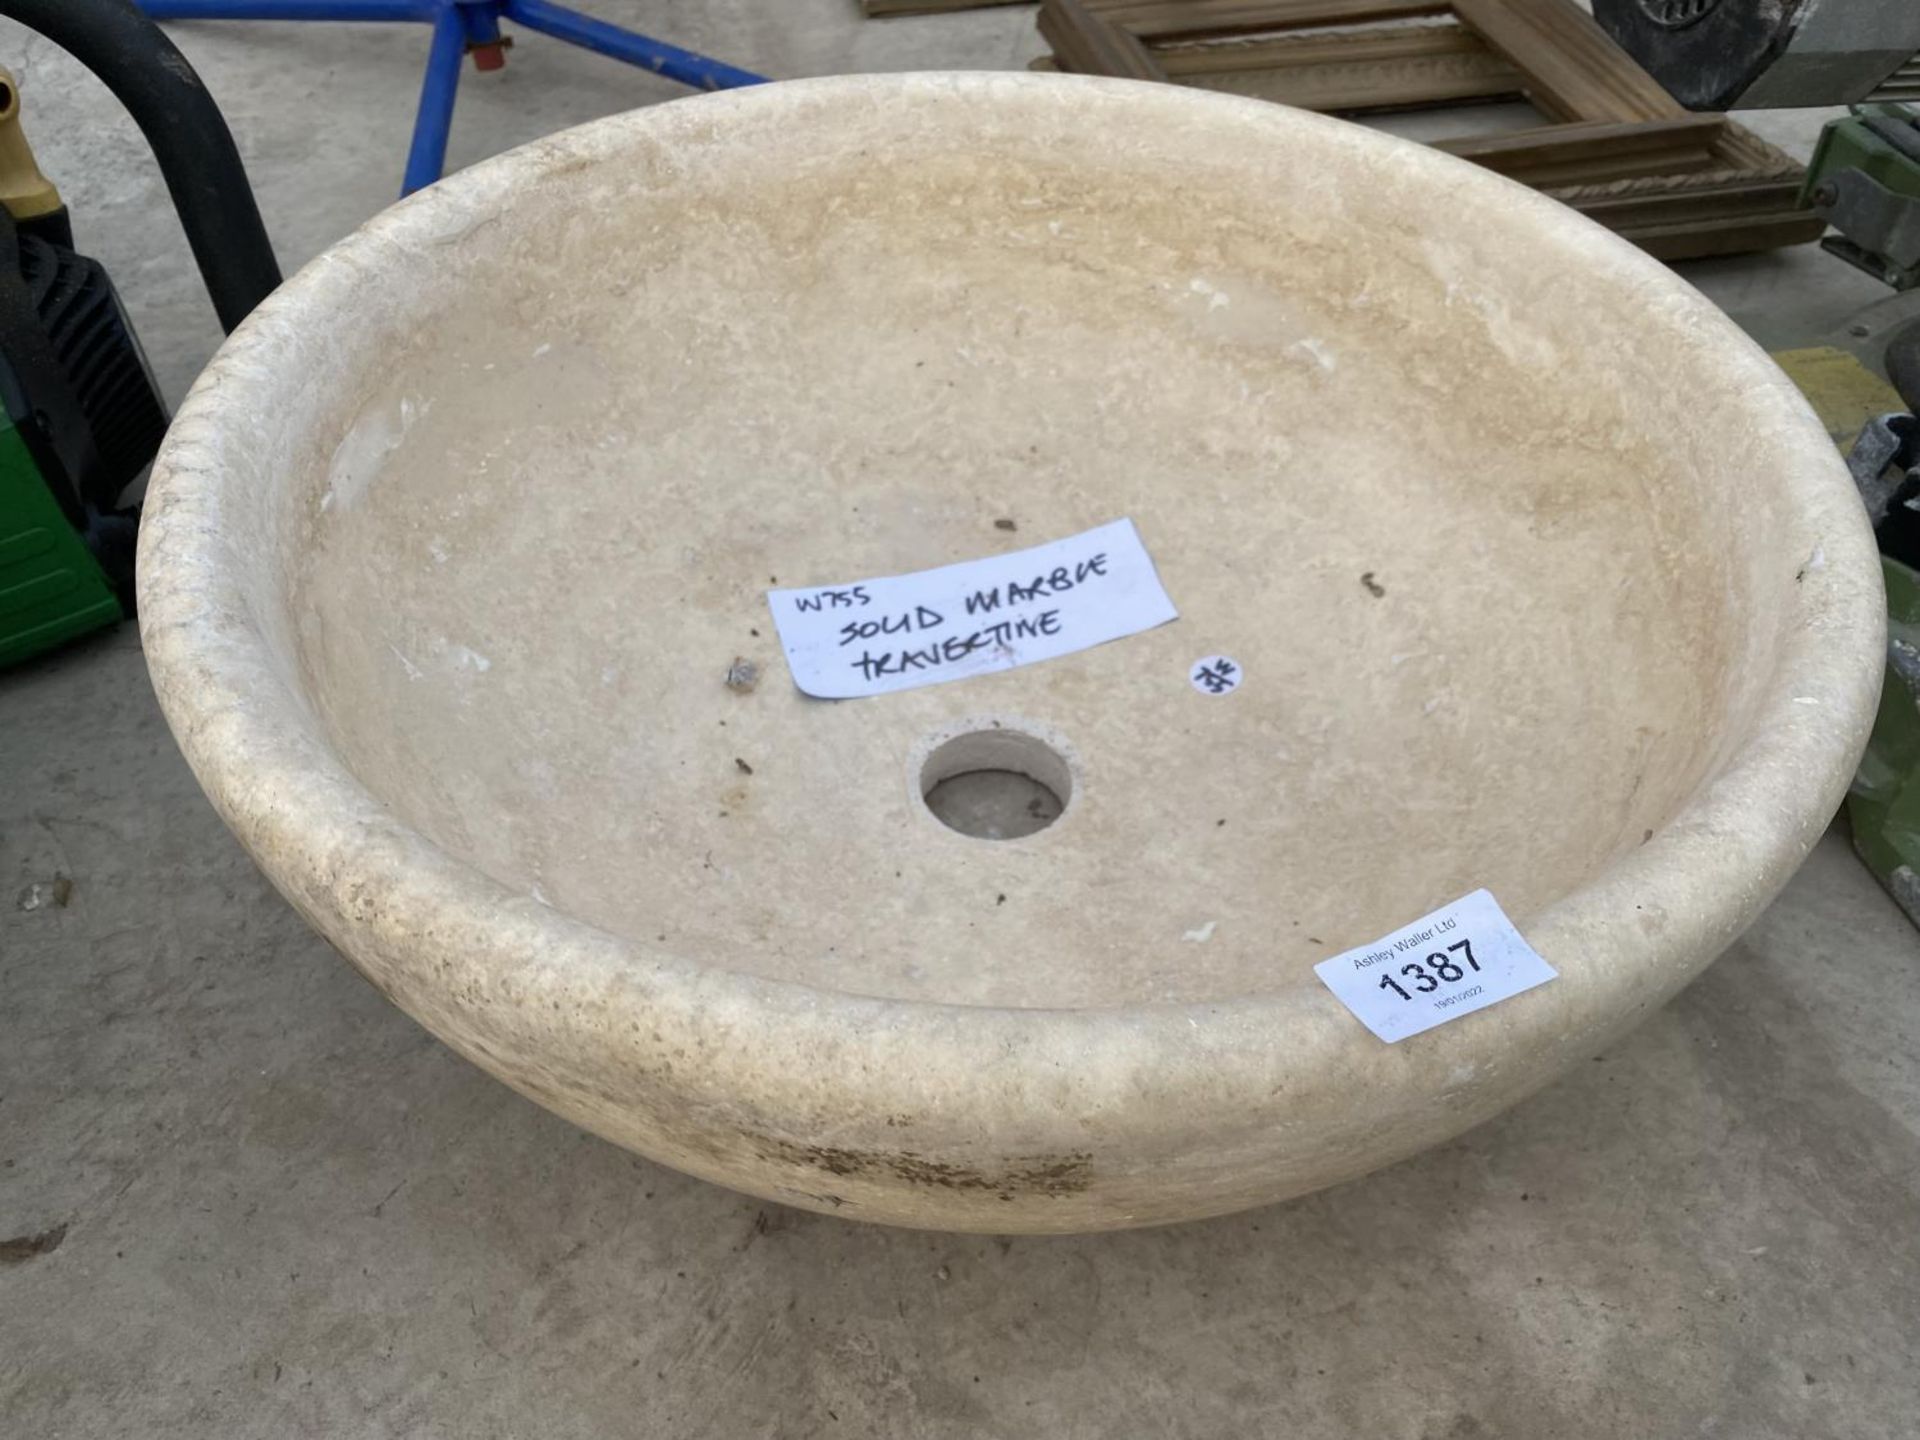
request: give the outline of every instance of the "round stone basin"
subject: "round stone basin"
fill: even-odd
[[[1417,1152],[1501,1111],[1659,1006],[1731,942],[1786,880],[1835,810],[1870,724],[1882,665],[1882,600],[1870,533],[1826,434],[1769,360],[1674,274],[1565,208],[1459,161],[1343,123],[1221,95],[1066,77],[973,74],[838,78],[691,99],[587,125],[461,173],[379,216],[285,284],[219,352],[181,412],[153,477],[140,557],[142,629],[161,703],[208,796],[281,891],[378,989],[456,1050],[544,1106],[619,1144],[718,1183],[849,1218],[964,1230],[1074,1231],[1203,1217],[1299,1194]],[[846,584],[1009,553],[1131,519],[1179,619],[1058,658],[866,699],[802,695],[771,623],[769,589]],[[1559,978],[1391,1045],[1374,1037],[1312,968],[1484,887]],[[1191,679],[1198,660],[1227,655],[1241,684],[1217,696]]]

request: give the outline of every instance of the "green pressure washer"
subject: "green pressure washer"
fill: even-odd
[[[69,218],[56,190],[39,172],[19,126],[19,96],[12,75],[0,69],[0,385],[0,664],[9,664],[130,614],[136,513],[116,503],[152,458],[168,423],[159,393],[111,282],[100,264],[74,252]]]
[[[169,420],[162,397],[110,278],[99,263],[75,251],[70,218],[57,190],[40,171],[20,125],[20,96],[13,75],[0,69],[0,668],[131,615],[137,507],[122,501],[156,454]],[[230,331],[280,278],[232,137],[190,66],[158,29],[123,0],[0,0],[0,12],[40,30],[93,70],[126,105],[152,145],[223,325]]]
[[[1838,232],[1822,239],[1823,248],[1899,290],[1920,286],[1920,109],[1897,103],[1855,105],[1848,116],[1825,125],[1808,168],[1801,200]]]
[[[1850,448],[1849,463],[1876,531],[1889,601],[1888,662],[1877,720],[1849,795],[1848,810],[1856,851],[1915,923],[1920,925],[1920,417],[1920,320],[1911,320],[1890,335],[1881,363],[1900,405],[1868,419]],[[1828,251],[1901,291],[1920,288],[1920,110],[1900,103],[1861,104],[1825,127],[1808,168],[1804,200],[1837,230],[1821,242]],[[1791,368],[1825,418],[1832,418],[1833,387],[1811,386]],[[1859,366],[1858,379],[1871,389],[1879,383]]]
[[[1855,849],[1916,925],[1920,925],[1920,417],[1895,411],[1869,421],[1852,448],[1849,464],[1875,526],[1889,603],[1889,647],[1881,701],[1874,728],[1850,790],[1848,808]],[[1911,410],[1920,408],[1920,393],[1909,390],[1902,397]],[[1906,343],[1920,349],[1920,334]]]

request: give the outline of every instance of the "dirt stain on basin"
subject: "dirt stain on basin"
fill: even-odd
[[[804,1166],[838,1176],[901,1180],[916,1185],[959,1192],[992,1193],[1009,1202],[1019,1195],[1064,1196],[1085,1192],[1092,1184],[1092,1155],[1085,1152],[1011,1158],[998,1168],[978,1167],[939,1160],[911,1151],[880,1151],[794,1143],[762,1138],[758,1151],[760,1158],[771,1162]]]

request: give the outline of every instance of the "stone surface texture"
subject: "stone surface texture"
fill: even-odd
[[[622,1151],[529,1102],[454,1054],[366,985],[278,895],[207,804],[159,715],[135,631],[127,626],[0,676],[0,1243],[58,1234],[57,1247],[8,1246],[0,1278],[0,1431],[59,1440],[464,1437],[486,1440],[604,1440],[611,1436],[909,1440],[1256,1435],[1403,1440],[1689,1435],[1734,1440],[1910,1440],[1920,1395],[1911,1341],[1920,1320],[1920,940],[1832,830],[1745,935],[1670,1004],[1497,1119],[1360,1181],[1237,1216],[1092,1236],[979,1237],[854,1224],[744,1197]],[[170,25],[233,123],[283,264],[296,267],[392,201],[426,38],[377,26]],[[220,335],[141,137],[101,88],[55,49],[0,21],[0,51],[22,80],[29,134],[71,204],[84,248],[109,264],[169,399],[179,402]],[[850,0],[579,0],[595,12],[777,75],[1021,65],[1037,51],[1031,6],[868,23]],[[657,78],[532,37],[499,73],[465,76],[452,143],[455,168],[583,120],[680,95]],[[1887,293],[1848,266],[1809,248],[1683,265],[1681,273],[1767,347],[1809,344]],[[1412,134],[1534,123],[1522,108],[1380,119]],[[1742,117],[1804,158],[1824,114]],[[22,891],[69,877],[68,904],[18,909]]]
[[[701,1177],[838,1216],[965,1231],[1066,1231],[1150,1224],[1241,1209],[1351,1178],[1486,1120],[1650,1014],[1749,925],[1817,840],[1849,775],[1877,696],[1882,606],[1870,539],[1829,439],[1757,347],[1672,273],[1545,199],[1423,148],[1253,101],[1071,77],[930,75],[826,80],[720,95],[596,122],[477,166],[378,217],[285,285],[211,363],[182,409],[150,488],[142,547],[142,631],[163,709],[214,805],[289,900],[384,993],[464,1056],[587,1129]],[[1177,623],[1060,661],[879,699],[823,705],[787,686],[761,593],[768,586],[915,570],[1068,534],[1130,515],[1183,614]],[[1562,978],[1395,1048],[1376,1042],[1318,985],[1310,965],[1485,884]],[[997,844],[952,833],[921,805],[915,778],[929,738],[995,723],[1056,737],[1075,774],[1067,813],[1038,835]],[[1237,656],[1249,682],[1219,701],[1186,684],[1193,657]],[[768,672],[750,695],[722,683],[741,653]]]

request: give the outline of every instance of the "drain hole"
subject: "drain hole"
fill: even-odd
[[[997,728],[972,732],[948,740],[933,750],[922,767],[920,789],[929,810],[949,828],[971,837],[995,840],[1016,839],[1039,832],[1058,819],[1071,799],[1072,777],[1065,759],[1045,741],[1018,731]]]

